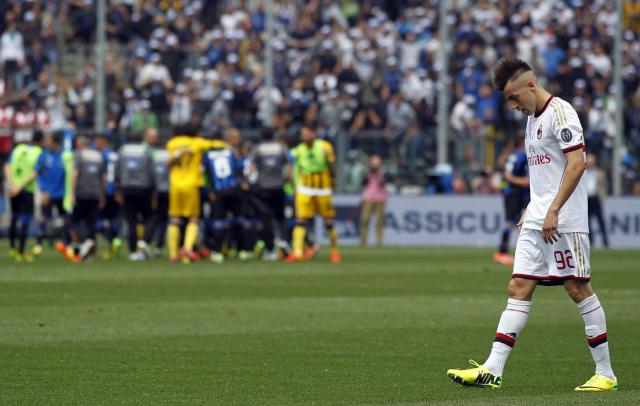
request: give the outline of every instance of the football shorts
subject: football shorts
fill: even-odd
[[[296,193],[295,198],[295,214],[297,218],[309,219],[312,218],[317,214],[325,218],[334,218],[336,213],[332,201],[332,196],[313,196],[300,193]]]
[[[198,188],[171,188],[169,192],[169,217],[176,217],[191,218],[200,217],[201,204],[200,203],[200,192]]]
[[[523,228],[520,233],[517,241],[512,278],[514,277],[537,280],[542,285],[558,285],[569,279],[589,281],[591,272],[589,259],[590,249],[588,234],[574,232],[562,233],[558,241],[552,244],[548,244],[542,239],[542,231]]]

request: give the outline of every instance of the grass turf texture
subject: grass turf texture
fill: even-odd
[[[561,287],[539,287],[528,323],[508,363],[503,388],[497,391],[461,387],[450,382],[445,370],[466,365],[468,357],[484,362],[505,302],[510,270],[491,261],[491,251],[478,249],[353,248],[344,250],[345,262],[337,267],[328,262],[326,248],[315,261],[297,264],[250,262],[244,263],[173,265],[157,260],[142,264],[116,260],[71,265],[49,252],[33,264],[15,264],[5,256],[0,261],[0,405],[156,404],[519,404],[630,404],[640,398],[640,356],[638,350],[640,319],[636,313],[640,305],[640,251],[595,251],[592,255],[595,288],[606,309],[613,363],[621,385],[618,393],[578,394],[572,390],[592,375],[593,365],[578,312]]]

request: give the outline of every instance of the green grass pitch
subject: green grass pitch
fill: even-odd
[[[640,398],[640,251],[593,251],[592,258],[594,287],[606,309],[613,364],[621,385],[618,393],[576,394],[572,389],[592,375],[593,366],[578,311],[561,287],[540,287],[535,296],[530,319],[507,365],[502,390],[464,388],[449,382],[446,369],[465,366],[468,358],[485,361],[499,317],[505,305],[510,269],[492,263],[489,249],[391,248],[346,248],[344,263],[336,267],[328,262],[326,248],[315,261],[298,264],[250,262],[245,263],[174,265],[158,260],[142,263],[112,260],[79,265],[68,263],[49,252],[32,265],[16,265],[6,257],[0,258],[0,405],[236,404],[249,405],[401,404],[406,405],[457,404],[562,405],[633,404]]]

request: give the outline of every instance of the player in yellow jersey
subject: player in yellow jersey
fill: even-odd
[[[201,204],[200,199],[200,189],[202,176],[201,171],[201,165],[203,152],[209,149],[224,148],[228,145],[221,140],[207,140],[197,135],[197,131],[191,127],[178,128],[175,134],[167,143],[167,150],[169,154],[169,159],[168,163],[170,168],[169,181],[169,210],[170,222],[167,233],[169,257],[172,262],[177,261],[179,248],[180,234],[180,219],[188,219],[181,255],[185,263],[189,263],[193,255],[193,248],[198,237]]]
[[[335,209],[332,201],[335,155],[331,143],[316,138],[316,129],[314,123],[307,123],[301,129],[300,135],[302,143],[292,151],[295,160],[294,169],[297,176],[295,200],[296,225],[293,230],[293,251],[287,258],[288,263],[304,260],[304,244],[306,232],[306,224],[317,215],[323,217],[326,230],[330,240],[331,249],[330,258],[333,263],[340,263],[342,259],[337,243],[337,235],[334,226]]]

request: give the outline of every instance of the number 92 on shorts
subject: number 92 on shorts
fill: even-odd
[[[537,280],[542,285],[558,285],[569,279],[589,281],[591,272],[589,259],[590,245],[587,233],[574,232],[562,233],[558,241],[552,244],[545,243],[540,230],[522,228],[517,243],[512,277],[516,277]]]

